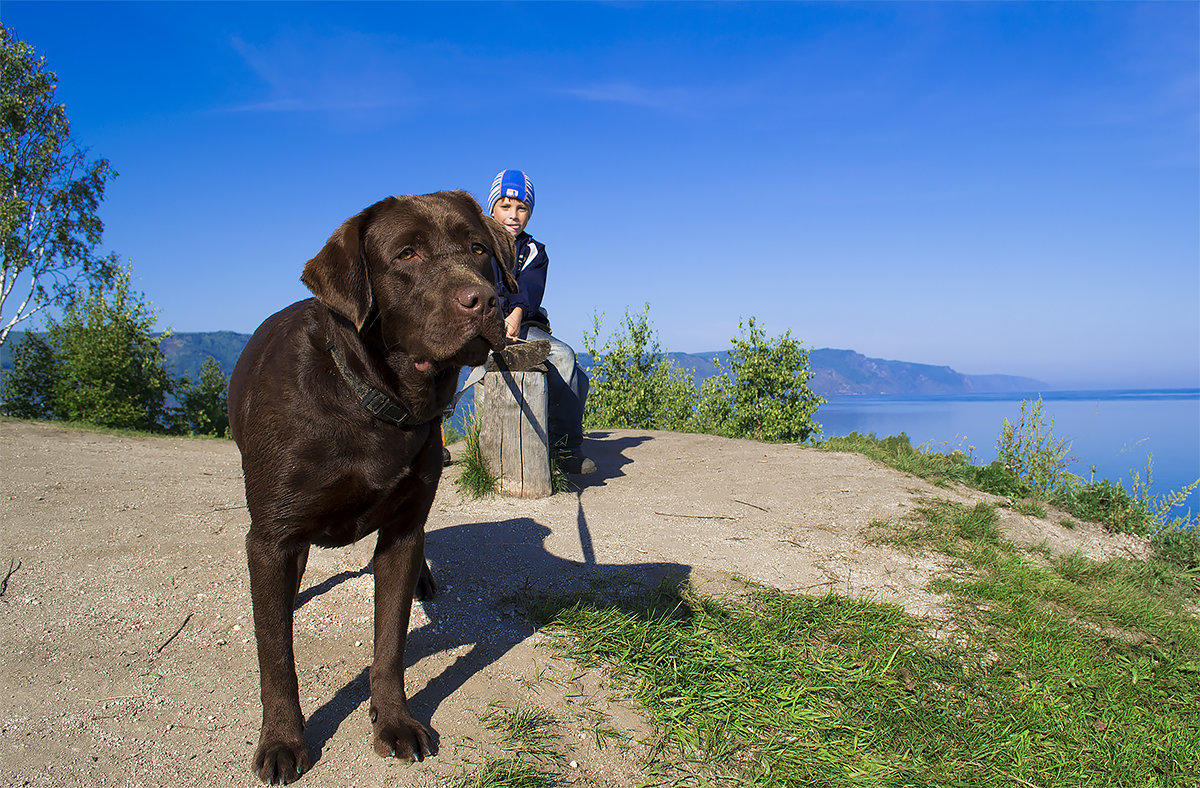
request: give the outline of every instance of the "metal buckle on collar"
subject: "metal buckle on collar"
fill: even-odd
[[[375,418],[398,427],[411,427],[432,422],[437,419],[418,421],[405,407],[385,393],[371,386],[350,371],[340,353],[338,353],[332,340],[328,340],[327,349],[330,353],[339,372],[355,394],[364,408]]]

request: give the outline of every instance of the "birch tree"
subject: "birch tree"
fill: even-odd
[[[72,140],[65,106],[54,102],[57,78],[30,45],[18,40],[10,29],[0,25],[0,191],[0,235],[3,239],[2,278],[0,282],[0,346],[15,325],[50,306],[64,304],[83,286],[104,286],[111,283],[118,264],[114,254],[99,258],[94,251],[101,238],[104,226],[96,214],[104,195],[105,183],[117,175],[105,158],[87,161],[86,151]]]

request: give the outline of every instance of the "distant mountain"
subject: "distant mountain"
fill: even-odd
[[[225,331],[215,332],[196,332],[176,333],[162,341],[161,346],[168,362],[178,375],[186,375],[196,380],[205,361],[210,355],[217,360],[227,378],[231,372],[239,356],[251,335]],[[24,332],[13,331],[0,349],[0,369],[7,370],[11,368],[12,353],[22,340]]]
[[[1048,388],[1046,383],[1035,379],[1004,375],[967,375],[946,367],[869,358],[851,350],[817,349],[810,353],[810,366],[814,374],[809,386],[824,396],[851,395],[944,394],[1025,392]]]
[[[238,358],[250,338],[249,334],[242,334],[229,331],[215,332],[183,333],[174,334],[162,341],[161,347],[168,361],[180,375],[186,375],[195,380],[208,357],[213,357],[219,364],[226,377],[231,374]]]
[[[1045,382],[1029,378],[1005,375],[968,375],[960,373],[947,366],[937,366],[869,358],[854,351],[825,348],[810,351],[811,389],[821,396],[954,394],[1024,392],[1049,389]],[[728,351],[709,353],[663,353],[665,358],[692,375],[697,384],[718,373],[716,361],[729,367]],[[581,354],[580,363],[589,369],[593,360],[585,354]]]
[[[1048,389],[1047,383],[1033,379],[1004,375],[966,375],[947,367],[869,358],[852,350],[817,349],[810,351],[810,366],[814,374],[809,385],[821,396],[958,394],[1022,392]],[[196,379],[205,360],[210,356],[216,359],[227,377],[251,335],[226,331],[177,333],[164,340],[162,346],[167,359],[178,373]],[[698,384],[717,373],[715,358],[728,367],[728,351],[707,353],[665,353],[664,357],[691,375]],[[10,367],[11,350],[21,339],[15,331],[0,349],[0,362],[5,370]],[[585,353],[580,353],[580,361],[585,369],[592,367],[592,359]]]

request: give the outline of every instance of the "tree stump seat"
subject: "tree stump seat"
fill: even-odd
[[[476,408],[483,413],[479,441],[481,456],[489,471],[497,475],[501,494],[521,498],[541,498],[553,494],[549,463],[547,373],[548,341],[542,340],[512,345],[489,357],[481,383],[483,389],[476,394]]]

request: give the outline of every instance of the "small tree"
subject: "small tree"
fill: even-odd
[[[60,372],[54,394],[55,411],[60,417],[109,427],[158,431],[163,429],[167,419],[166,400],[174,385],[159,344],[167,335],[155,337],[153,333],[155,317],[151,309],[143,303],[141,293],[130,293],[130,273],[128,269],[118,269],[111,287],[94,288],[86,299],[78,298],[67,307],[61,322],[49,321],[48,338],[57,355]]]
[[[592,331],[584,334],[584,346],[596,362],[591,371],[591,385],[585,405],[584,424],[590,428],[620,428],[677,430],[685,429],[696,403],[697,391],[691,378],[662,357],[657,338],[649,323],[647,303],[639,315],[624,314],[623,329],[607,341],[601,350],[596,347],[601,324],[600,316],[595,317]]]
[[[732,340],[728,370],[717,362],[720,373],[703,384],[695,417],[696,426],[701,431],[771,442],[801,442],[820,432],[820,426],[812,417],[824,401],[807,386],[812,374],[809,367],[809,353],[789,332],[769,341],[752,316],[745,325],[739,322],[739,336]]]
[[[188,377],[180,378],[177,389],[180,406],[180,429],[191,434],[225,436],[228,427],[227,400],[228,382],[217,361],[210,355],[205,361],[195,384]]]
[[[0,392],[0,409],[5,415],[28,419],[50,419],[56,417],[54,395],[60,373],[54,350],[43,335],[28,331],[15,349],[12,360],[12,369],[4,375],[3,386]]]
[[[108,180],[117,175],[105,158],[87,163],[85,153],[71,138],[65,106],[54,102],[57,77],[46,68],[44,58],[37,58],[32,47],[16,39],[7,27],[0,26],[0,236],[3,240],[0,286],[0,346],[4,343],[13,326],[50,305],[65,305],[81,286],[104,286],[110,284],[118,266],[114,255],[98,258],[93,251],[101,238],[104,226],[96,214]],[[10,296],[20,299],[13,311]]]

